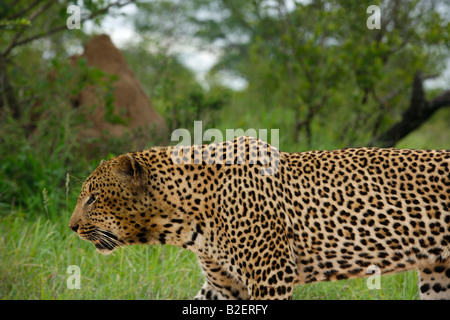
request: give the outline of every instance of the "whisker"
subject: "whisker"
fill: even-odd
[[[97,234],[100,235],[102,240],[107,243],[112,245],[113,246],[118,248],[122,248],[128,252],[132,252],[136,257],[137,255],[135,251],[134,251],[129,247],[127,246],[131,245],[127,240],[126,242],[125,238],[111,231],[102,229],[100,228],[96,228]]]
[[[90,244],[96,248],[95,243],[95,242],[99,240],[97,236],[95,235],[91,235],[93,236],[89,237],[89,239],[87,239]]]
[[[119,244],[122,243],[127,243],[127,241],[122,237],[118,235],[113,232],[108,230],[104,230],[99,228],[97,228],[97,231],[103,236]]]
[[[110,231],[108,231],[97,228],[97,231],[99,235],[100,235],[106,240],[110,241],[111,243],[118,244],[120,243],[119,238],[117,235]]]

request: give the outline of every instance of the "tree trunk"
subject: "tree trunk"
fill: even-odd
[[[410,133],[418,128],[432,116],[438,109],[450,106],[450,90],[443,91],[433,99],[429,101],[426,98],[423,86],[423,77],[421,72],[417,72],[414,77],[411,100],[408,108],[403,114],[401,120],[393,125],[384,132],[373,138],[368,144],[372,146],[383,147],[394,147],[399,141]]]
[[[7,64],[4,57],[0,55],[0,112],[5,113],[8,107],[12,115],[15,119],[19,118],[21,113],[19,104],[15,95],[14,90],[9,80],[7,70]]]

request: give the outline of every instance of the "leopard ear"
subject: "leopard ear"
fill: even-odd
[[[141,182],[143,174],[143,170],[141,166],[131,154],[125,154],[120,156],[116,159],[116,163],[112,167],[113,172],[118,176],[127,180],[133,180],[136,182]]]

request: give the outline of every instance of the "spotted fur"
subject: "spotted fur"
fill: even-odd
[[[108,253],[118,246],[134,244],[172,244],[195,252],[207,279],[195,299],[291,299],[294,285],[367,276],[369,267],[377,266],[383,274],[419,269],[420,295],[423,299],[450,299],[450,151],[362,148],[294,153],[282,152],[255,138],[241,137],[222,144],[199,146],[182,150],[174,147],[158,148],[122,155],[101,164],[85,181],[69,226],[85,240],[92,241],[101,252]]]

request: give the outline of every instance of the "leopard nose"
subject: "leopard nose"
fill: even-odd
[[[77,231],[79,227],[78,224],[70,225],[69,223],[69,228],[73,230],[74,232],[78,232]]]

